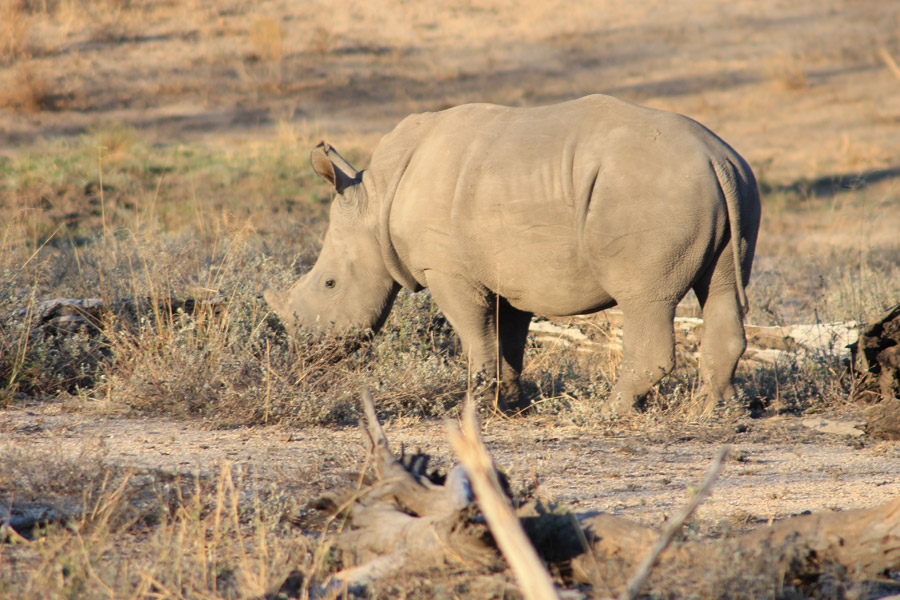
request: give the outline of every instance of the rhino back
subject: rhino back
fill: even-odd
[[[726,144],[696,122],[678,115],[642,108],[605,96],[592,96],[548,107],[512,108],[477,103],[408,118],[379,145],[373,167],[392,171],[385,157],[405,153],[406,159],[389,214],[390,236],[400,258],[422,285],[427,285],[426,270],[437,269],[481,283],[524,310],[546,314],[570,314],[589,312],[611,305],[614,298],[633,293],[655,293],[662,299],[681,297],[726,235],[727,215],[710,161],[738,163],[742,161]],[[659,285],[661,271],[671,280]]]

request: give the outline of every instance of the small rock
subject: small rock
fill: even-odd
[[[801,421],[801,424],[806,427],[822,433],[855,437],[862,436],[867,432],[862,429],[867,423],[859,421],[841,421],[823,418],[809,418]]]

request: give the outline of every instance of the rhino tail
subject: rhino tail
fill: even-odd
[[[726,206],[730,227],[731,240],[736,284],[736,290],[742,314],[746,314],[749,309],[749,305],[746,294],[742,267],[743,263],[743,257],[741,251],[741,234],[742,230],[741,213],[741,198],[734,167],[729,163],[722,164],[718,161],[713,161],[713,165]]]

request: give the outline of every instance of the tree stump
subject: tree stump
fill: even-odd
[[[858,342],[851,346],[854,367],[862,376],[859,381],[856,397],[876,404],[868,410],[866,431],[871,437],[894,440],[900,439],[900,303],[884,313],[861,331]]]
[[[869,388],[876,387],[883,398],[900,398],[900,303],[881,315],[861,331],[858,342],[851,347],[854,359],[855,368],[861,373],[870,377]]]

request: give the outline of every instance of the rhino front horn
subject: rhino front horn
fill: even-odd
[[[283,313],[283,309],[286,303],[286,294],[273,289],[267,289],[263,292],[263,296],[267,304],[273,309],[275,313],[279,315]]]

